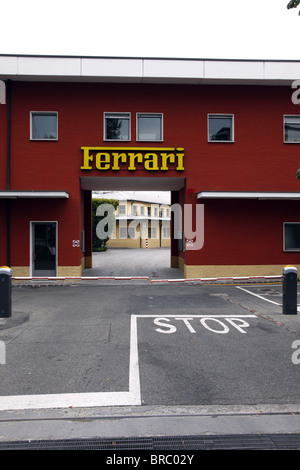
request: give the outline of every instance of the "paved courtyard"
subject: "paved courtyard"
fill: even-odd
[[[179,269],[170,267],[170,248],[142,249],[111,248],[104,252],[93,253],[93,268],[84,270],[83,276],[147,276],[151,278],[172,279],[183,278],[183,272]]]

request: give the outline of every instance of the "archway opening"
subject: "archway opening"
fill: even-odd
[[[152,278],[176,278],[184,276],[182,272],[174,261],[177,249],[177,240],[174,240],[172,229],[172,202],[176,200],[179,191],[184,190],[185,178],[151,178],[131,177],[103,178],[83,177],[80,182],[85,194],[90,193],[92,201],[102,200],[106,202],[112,200],[118,200],[118,207],[115,213],[115,223],[113,236],[107,242],[107,250],[103,251],[91,249],[91,264],[83,270],[83,275],[94,276],[148,276]]]

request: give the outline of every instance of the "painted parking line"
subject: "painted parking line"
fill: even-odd
[[[137,330],[137,321],[136,316],[131,315],[130,335],[129,380],[129,391],[113,392],[77,393],[53,394],[29,395],[0,396],[0,411],[38,409],[90,407],[121,406],[130,406],[141,405],[141,398],[139,372],[138,355]]]
[[[234,286],[237,288],[245,292],[261,299],[276,305],[281,306],[283,305],[279,303],[272,300],[266,298],[261,295],[257,294],[246,289],[239,286]]]
[[[280,306],[282,307],[282,303],[276,302],[273,300],[271,300],[259,294],[253,292],[247,289],[243,288],[239,286],[235,286],[236,288],[241,290],[245,292],[263,300],[267,302],[271,303],[275,305]],[[300,311],[300,307],[298,304],[297,309],[298,313]]]

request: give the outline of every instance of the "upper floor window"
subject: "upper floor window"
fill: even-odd
[[[30,136],[31,140],[58,140],[58,117],[57,112],[31,112]]]
[[[130,141],[130,113],[104,113],[104,140],[115,140]]]
[[[287,116],[284,116],[284,142],[300,142],[300,116],[298,115],[291,115]]]
[[[214,142],[216,141],[221,142],[233,142],[234,138],[233,119],[233,115],[209,114],[208,117],[208,142]]]
[[[162,124],[163,119],[162,114],[142,113],[137,113],[137,141],[163,141],[163,122]]]

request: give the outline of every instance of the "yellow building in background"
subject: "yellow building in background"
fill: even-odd
[[[115,230],[107,244],[108,247],[115,248],[149,248],[170,247],[170,223],[171,219],[170,196],[170,192],[143,192],[137,191],[123,192],[119,191],[113,192],[93,192],[93,198],[114,199],[119,201],[119,205],[116,211],[116,223]]]

